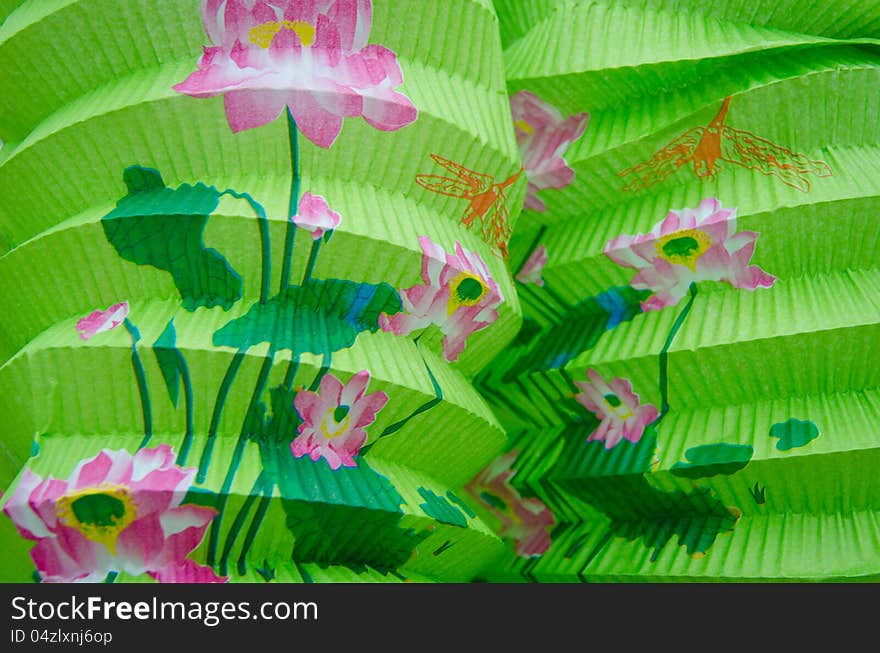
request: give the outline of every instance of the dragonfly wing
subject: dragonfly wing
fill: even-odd
[[[471,186],[462,180],[449,178],[436,175],[418,174],[415,179],[418,184],[426,189],[443,195],[460,198],[465,198],[469,199],[473,197],[473,190]]]
[[[486,192],[491,187],[494,182],[494,178],[492,176],[474,171],[441,156],[436,154],[431,154],[432,159],[439,165],[451,172],[463,182],[467,184],[472,190],[472,194],[476,195]]]
[[[507,244],[511,235],[510,216],[508,207],[502,195],[492,206],[483,218],[482,229],[482,236],[485,241],[498,247],[506,259],[507,255]]]
[[[704,132],[704,127],[694,127],[675,138],[658,151],[649,159],[619,172],[617,176],[626,177],[631,176],[632,180],[621,190],[634,192],[647,188],[663,181],[690,160],[696,149]]]
[[[807,175],[815,175],[819,177],[832,176],[832,171],[824,161],[810,159],[803,154],[797,153],[748,132],[725,126],[721,133],[721,141],[722,159],[745,168],[755,170],[763,174],[779,177],[785,184],[804,192],[808,192],[811,185]]]

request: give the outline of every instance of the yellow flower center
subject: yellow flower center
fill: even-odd
[[[521,119],[516,121],[515,122],[515,127],[529,134],[534,134],[534,129],[526,120]]]
[[[707,251],[712,244],[708,234],[700,230],[694,229],[689,229],[676,232],[660,238],[656,243],[655,247],[657,256],[674,264],[684,265],[694,273],[697,260]]]
[[[346,405],[340,405],[333,410],[326,413],[321,424],[321,430],[326,438],[331,439],[341,436],[348,431],[350,420],[350,407]]]
[[[447,311],[447,315],[451,315],[462,306],[472,306],[477,304],[485,295],[489,289],[483,280],[479,277],[469,272],[462,272],[450,282],[450,292]]]
[[[289,30],[295,32],[298,36],[301,43],[304,47],[309,47],[314,40],[315,34],[315,28],[307,22],[298,20],[284,20],[282,21],[269,21],[251,28],[249,32],[249,38],[251,42],[265,49],[269,48],[275,36],[283,30]]]
[[[74,491],[59,498],[56,502],[56,514],[62,523],[77,530],[88,539],[106,545],[111,554],[115,554],[115,548],[118,537],[136,518],[136,508],[128,488],[122,485],[102,484],[100,486]]]

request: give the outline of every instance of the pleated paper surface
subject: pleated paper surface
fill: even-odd
[[[875,580],[880,577],[880,487],[877,476],[880,327],[880,134],[877,117],[880,94],[879,2],[637,1],[573,2],[497,0],[508,90],[529,188],[510,246],[511,261],[525,317],[521,332],[478,378],[478,385],[509,433],[508,452],[476,480],[478,485],[500,471],[523,511],[517,527],[484,495],[480,512],[512,540],[506,560],[485,574],[488,578],[548,581],[698,581]]]
[[[217,1],[1,0],[0,5],[0,382],[3,580],[316,582],[470,580],[505,551],[503,542],[467,504],[462,487],[505,447],[505,431],[470,381],[517,333],[522,317],[509,268],[507,244],[526,192],[507,96],[497,16],[488,0],[451,0],[441,12],[421,0]]]

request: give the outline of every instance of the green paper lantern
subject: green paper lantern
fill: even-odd
[[[878,212],[877,109],[880,69],[876,37],[880,4],[872,2],[812,3],[615,1],[586,3],[498,0],[507,83],[530,192],[509,246],[525,319],[520,333],[478,378],[478,385],[509,433],[508,453],[474,481],[481,514],[521,544],[485,574],[488,579],[554,581],[702,581],[875,580],[880,577],[877,520],[880,492],[875,472],[878,327],[876,274],[880,240]],[[506,484],[508,501],[496,502],[486,487],[489,477]]]
[[[505,551],[501,539],[470,509],[461,488],[504,448],[505,432],[470,380],[517,332],[521,317],[506,257],[508,237],[526,192],[506,98],[496,15],[486,0],[456,0],[440,15],[424,2],[322,0],[316,3],[240,0],[120,2],[81,0],[66,3],[0,2],[0,207],[0,278],[4,287],[0,339],[0,411],[3,415],[2,581],[185,581],[312,582],[470,580]]]

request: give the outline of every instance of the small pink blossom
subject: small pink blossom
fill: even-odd
[[[319,240],[325,232],[335,229],[340,223],[340,215],[330,209],[324,197],[305,192],[300,200],[298,213],[291,218],[297,226],[311,232],[313,240]]]
[[[539,286],[544,286],[544,281],[542,277],[543,270],[548,261],[548,255],[545,245],[539,245],[532,253],[523,265],[516,277],[517,280],[524,284],[533,283]]]
[[[659,415],[657,408],[650,404],[640,404],[638,395],[634,393],[630,381],[622,378],[615,378],[608,382],[595,370],[590,369],[586,371],[590,382],[578,381],[574,383],[582,390],[575,398],[580,404],[596,415],[601,424],[587,437],[587,441],[604,441],[606,449],[611,449],[624,439],[634,443],[640,440],[647,426],[654,422]]]
[[[605,244],[604,253],[619,265],[639,270],[631,283],[633,288],[650,290],[654,294],[641,303],[643,311],[658,310],[678,303],[687,294],[690,284],[703,280],[724,281],[736,288],[752,290],[773,285],[777,278],[750,264],[759,234],[752,231],[736,231],[736,208],[723,209],[718,199],[710,198],[702,201],[696,209],[673,210],[647,234],[621,235]]]
[[[551,541],[548,529],[556,522],[553,514],[542,501],[536,498],[523,498],[509,481],[517,472],[511,468],[518,453],[515,449],[492,461],[464,488],[503,524],[498,535],[515,539],[515,548],[517,555],[524,557],[534,557],[542,555],[550,547]]]
[[[365,393],[371,376],[367,370],[362,370],[353,376],[346,385],[329,372],[322,378],[317,392],[305,390],[298,393],[293,401],[296,409],[303,422],[299,427],[299,435],[291,442],[291,452],[296,459],[308,455],[314,462],[323,456],[333,470],[343,466],[352,467],[357,465],[354,458],[366,441],[367,435],[364,428],[375,421],[377,413],[384,407],[388,400],[387,394],[383,392]]]
[[[548,188],[562,189],[573,182],[575,174],[563,157],[569,146],[584,133],[589,119],[589,113],[581,113],[565,118],[556,108],[529,92],[523,90],[510,97],[510,103],[514,121],[516,137],[528,182],[525,208],[537,211],[546,211],[546,205],[538,198],[537,191]]]
[[[226,115],[231,128],[235,132],[262,126],[276,119],[287,106],[303,135],[320,147],[329,148],[341,131],[344,117],[362,116],[373,127],[386,131],[398,130],[417,118],[417,110],[406,96],[395,90],[404,80],[395,52],[380,45],[367,45],[373,19],[371,0],[202,0],[202,21],[212,45],[205,48],[196,71],[174,87],[176,91],[201,98],[224,94]]]
[[[101,332],[112,330],[122,324],[129,312],[129,303],[124,301],[113,305],[103,311],[96,310],[77,321],[76,326],[81,339],[86,340]]]
[[[480,255],[466,250],[456,241],[454,254],[447,252],[427,236],[421,236],[419,240],[423,253],[421,283],[400,292],[404,311],[391,316],[380,314],[378,323],[382,329],[402,336],[433,324],[439,327],[444,335],[443,346],[444,357],[449,361],[457,360],[471,334],[492,324],[498,317],[497,307],[503,302],[503,296]]]
[[[43,478],[26,469],[3,511],[12,519],[22,536],[37,542],[30,552],[43,582],[100,582],[111,572],[123,572],[134,576],[146,573],[162,582],[223,582],[227,579],[216,576],[212,570],[187,558],[199,545],[216,511],[210,508],[181,503],[193,480],[197,469],[177,466],[170,446],[161,445],[155,448],[141,449],[134,456],[123,450],[103,450],[93,458],[81,461],[66,480]]]

